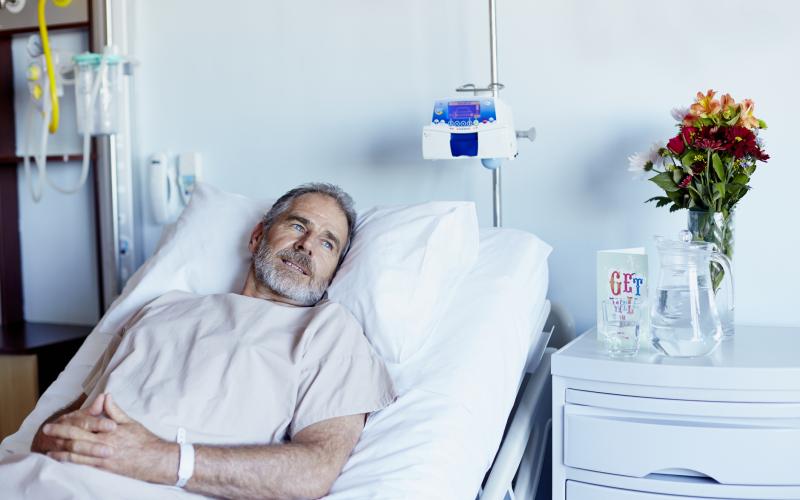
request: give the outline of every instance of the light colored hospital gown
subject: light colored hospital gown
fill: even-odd
[[[313,307],[297,307],[236,294],[223,294],[204,296],[173,290],[143,307],[113,341],[84,384],[88,404],[101,392],[111,393],[121,408],[161,438],[175,441],[178,428],[185,429],[187,442],[220,445],[281,443],[311,424],[334,417],[377,411],[391,403],[396,398],[391,380],[381,359],[373,352],[357,321],[338,303],[325,300]],[[4,460],[0,467],[0,480],[6,485],[14,482],[8,466],[19,468],[27,459]],[[69,472],[70,482],[85,480],[90,491],[97,494],[103,491],[91,488],[92,478],[100,473],[124,479],[101,471],[94,470],[83,475]],[[39,469],[52,460],[40,455],[30,455],[37,463],[32,467]],[[68,464],[69,469],[91,469],[87,467]],[[20,482],[21,492],[31,490]],[[52,467],[65,467],[53,461]]]

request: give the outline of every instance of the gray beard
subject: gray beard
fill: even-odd
[[[306,255],[291,249],[285,249],[275,253],[263,237],[257,252],[253,257],[254,273],[258,282],[280,296],[287,298],[304,306],[310,306],[315,304],[322,298],[328,285],[327,281],[316,279],[310,258]],[[276,263],[282,259],[298,264],[310,273],[310,284],[300,283],[300,276],[295,272],[282,267],[278,268]]]

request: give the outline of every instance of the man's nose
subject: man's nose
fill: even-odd
[[[311,248],[309,239],[311,235],[307,232],[300,236],[297,240],[294,245],[294,250],[300,252],[308,254],[306,255],[311,255]]]

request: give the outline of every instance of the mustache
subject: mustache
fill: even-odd
[[[277,257],[290,262],[298,266],[306,272],[311,277],[314,273],[313,264],[311,258],[306,254],[287,248],[276,253]]]

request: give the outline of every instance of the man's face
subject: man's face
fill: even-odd
[[[294,304],[307,306],[315,303],[322,297],[336,269],[346,241],[348,228],[346,217],[336,201],[327,195],[313,193],[303,195],[295,199],[290,208],[274,222],[267,233],[259,233],[258,226],[253,236],[258,240],[256,245],[251,243],[256,281]]]

